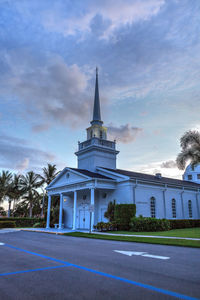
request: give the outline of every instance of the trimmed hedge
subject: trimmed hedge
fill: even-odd
[[[130,228],[130,224],[131,218],[135,217],[136,211],[136,205],[134,204],[116,204],[115,206],[114,215],[114,219],[115,221],[118,225],[118,230],[129,230]]]
[[[1,221],[0,219],[0,228],[15,228],[16,227],[16,223],[13,221]]]
[[[174,220],[171,219],[169,220],[171,229],[180,229],[185,228],[200,227],[200,219],[178,219]]]
[[[135,217],[131,219],[130,225],[130,229],[131,231],[140,232],[145,232],[145,231],[149,232],[162,231],[166,231],[171,229],[169,220],[164,219],[148,218],[141,217],[137,218]]]
[[[6,218],[2,217],[0,220],[0,222],[5,221],[9,221],[7,222],[14,221],[16,225],[16,227],[31,227],[36,223],[38,223],[44,221],[43,219],[39,218],[16,218],[10,217],[12,218]]]

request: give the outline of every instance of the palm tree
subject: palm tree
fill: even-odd
[[[60,171],[57,171],[56,165],[54,165],[48,164],[46,169],[46,167],[45,167],[41,170],[43,170],[43,175],[40,177],[43,179],[43,183],[46,183],[48,186],[52,180],[57,176]]]
[[[186,164],[189,160],[192,168],[193,168],[200,163],[200,132],[196,131],[190,131],[192,130],[188,131],[181,137],[180,142],[180,143],[182,150],[178,155],[176,161],[178,168],[182,170],[185,169]]]
[[[11,189],[13,196],[14,203],[13,204],[13,208],[14,210],[17,201],[19,201],[20,197],[22,194],[22,192],[20,188],[20,183],[21,175],[19,174],[14,174],[12,182],[12,186]]]
[[[10,213],[11,201],[12,201],[10,196],[12,181],[12,173],[8,172],[10,171],[4,171],[4,169],[0,175],[0,203],[2,203],[7,197],[9,202],[8,217],[10,217]]]
[[[37,188],[39,188],[42,184],[42,183],[40,175],[36,174],[32,171],[29,171],[25,176],[23,175],[21,176],[20,181],[20,186],[21,190],[25,197],[28,197],[27,200],[29,203],[29,216],[32,217],[32,211],[34,198],[37,193],[38,195]]]
[[[56,165],[54,165],[48,164],[46,168],[45,166],[42,170],[43,170],[43,175],[40,175],[40,176],[42,180],[42,184],[44,184],[49,185],[52,180],[58,175],[60,171],[57,171]],[[42,207],[41,216],[45,215],[44,214],[44,204],[45,198],[47,194],[46,195],[46,190],[45,193],[43,189],[43,196]]]

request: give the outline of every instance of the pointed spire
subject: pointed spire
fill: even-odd
[[[96,66],[96,76],[95,93],[94,101],[93,114],[93,120],[91,122],[92,126],[94,124],[96,124],[102,125],[103,122],[101,120],[100,103],[99,96],[98,79],[98,69]]]

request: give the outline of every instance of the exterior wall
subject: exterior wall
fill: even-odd
[[[111,152],[100,150],[95,150],[95,149],[78,155],[78,168],[81,169],[85,169],[94,172],[96,171],[96,167],[98,166],[102,166],[106,168],[116,169],[116,156],[115,151]]]
[[[166,194],[166,218],[169,219],[175,219],[172,215],[172,199],[175,199],[176,201],[176,219],[183,219],[184,217],[183,210],[184,202],[182,207],[182,199],[181,194],[182,190],[172,189],[167,189]]]
[[[156,187],[152,186],[140,186],[140,185],[135,189],[135,193],[136,199],[135,198],[136,210],[136,216],[142,215],[144,217],[151,217],[150,205],[150,201],[151,197],[154,197],[155,199],[156,214],[156,218],[164,218],[165,216],[164,208],[163,195],[163,189],[161,188]]]
[[[104,216],[104,214],[107,209],[108,203],[115,200],[117,204],[123,203],[126,204],[136,203],[136,216],[142,215],[145,217],[151,217],[150,206],[150,201],[151,197],[154,197],[156,202],[156,218],[162,218],[173,219],[172,214],[172,199],[176,199],[176,219],[189,219],[188,200],[192,200],[192,218],[195,219],[200,218],[200,195],[195,192],[181,189],[167,188],[165,192],[165,206],[164,203],[164,199],[163,195],[164,187],[160,187],[151,185],[143,185],[139,184],[136,188],[134,183],[130,181],[126,181],[122,182],[118,182],[115,190],[103,188],[99,189],[95,189],[94,219],[94,225],[101,221],[108,222],[108,221]],[[91,200],[91,191],[87,189],[77,191],[77,204],[76,223],[76,227],[82,229],[89,229],[90,223],[90,218],[89,207]],[[66,228],[72,228],[73,219],[74,195],[71,191],[70,195],[64,195],[63,210],[63,223]]]
[[[73,197],[68,196],[64,196],[63,199],[64,199],[63,206],[63,219],[64,227],[67,228],[72,228],[73,220],[73,205],[74,207],[73,201]]]
[[[188,200],[191,200],[192,202],[192,219],[196,219],[199,218],[200,216],[198,217],[198,211],[196,198],[196,194],[188,191],[186,191],[183,193],[184,205],[184,214],[186,219],[189,219],[189,213],[188,204]]]

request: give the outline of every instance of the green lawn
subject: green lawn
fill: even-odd
[[[122,231],[110,231],[107,233],[123,234],[144,235],[148,235],[153,236],[151,235],[158,236],[162,236],[177,237],[181,237],[196,238],[200,238],[200,227],[196,227],[198,228],[194,228],[176,229],[167,231],[155,232],[140,232]]]
[[[95,234],[86,233],[78,232],[72,232],[70,233],[66,233],[63,235],[69,236],[86,238],[90,238],[107,240],[111,240],[129,242],[136,242],[143,243],[158,244],[169,245],[180,246],[191,247],[200,248],[200,241],[186,240],[170,239],[164,238],[166,239],[145,237],[125,236],[118,236]]]

